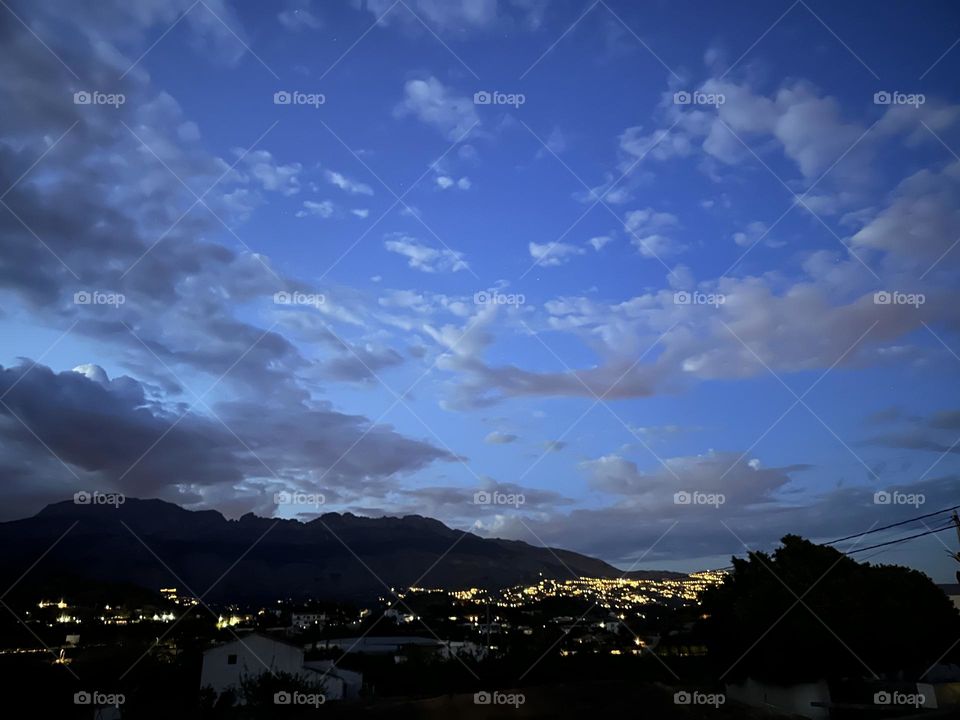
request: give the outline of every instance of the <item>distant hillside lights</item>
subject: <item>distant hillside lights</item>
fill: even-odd
[[[76,505],[111,505],[117,508],[125,503],[126,499],[124,494],[120,493],[104,493],[97,491],[78,491],[73,495],[73,500]]]
[[[314,493],[292,492],[283,491],[274,494],[274,502],[278,505],[304,505],[318,507],[325,504],[325,496],[320,493]]]
[[[307,93],[297,90],[290,91],[282,90],[274,93],[273,98],[273,104],[278,105],[309,106],[317,109],[326,102],[326,98],[324,94],[320,93]]]

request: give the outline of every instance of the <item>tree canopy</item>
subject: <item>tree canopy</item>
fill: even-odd
[[[785,684],[825,678],[892,676],[916,680],[941,658],[960,635],[960,614],[942,591],[924,573],[904,567],[858,563],[832,547],[817,545],[795,535],[786,535],[772,554],[753,552],[745,559],[733,559],[734,570],[725,581],[704,594],[704,630],[718,676],[735,681],[748,677]]]

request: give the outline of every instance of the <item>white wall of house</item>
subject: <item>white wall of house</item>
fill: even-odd
[[[726,685],[726,694],[728,698],[755,707],[771,707],[815,720],[827,720],[830,712],[824,707],[815,707],[812,702],[829,703],[830,697],[829,687],[825,681],[784,686],[762,683],[749,678],[745,683],[737,685],[731,684]]]
[[[243,678],[256,677],[266,672],[298,674],[302,673],[304,654],[301,649],[260,635],[253,634],[211,649],[204,652],[201,676],[201,687],[211,686],[218,694],[230,689],[238,690]]]

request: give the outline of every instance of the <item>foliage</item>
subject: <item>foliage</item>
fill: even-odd
[[[708,617],[703,628],[717,674],[730,681],[749,676],[770,682],[791,683],[827,678],[897,675],[916,680],[941,657],[960,634],[960,617],[944,593],[924,573],[903,567],[860,564],[831,547],[814,544],[795,535],[786,535],[774,554],[751,553],[747,559],[733,559],[734,569],[725,582],[704,594],[704,610]]]

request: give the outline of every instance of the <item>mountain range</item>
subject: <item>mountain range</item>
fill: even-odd
[[[368,518],[350,514],[326,513],[308,521],[266,518],[248,514],[231,521],[215,510],[192,511],[158,499],[128,499],[120,505],[83,504],[67,501],[49,505],[33,517],[0,523],[0,579],[4,587],[41,588],[68,581],[133,586],[153,591],[170,585],[210,601],[265,601],[279,598],[366,599],[390,594],[390,588],[425,587],[449,589],[480,588],[492,589],[535,582],[540,578],[619,577],[624,573],[604,561],[567,550],[539,547],[521,541],[485,538],[448,527],[436,519],[418,516]],[[652,579],[683,575],[657,571],[633,571],[626,576]]]

